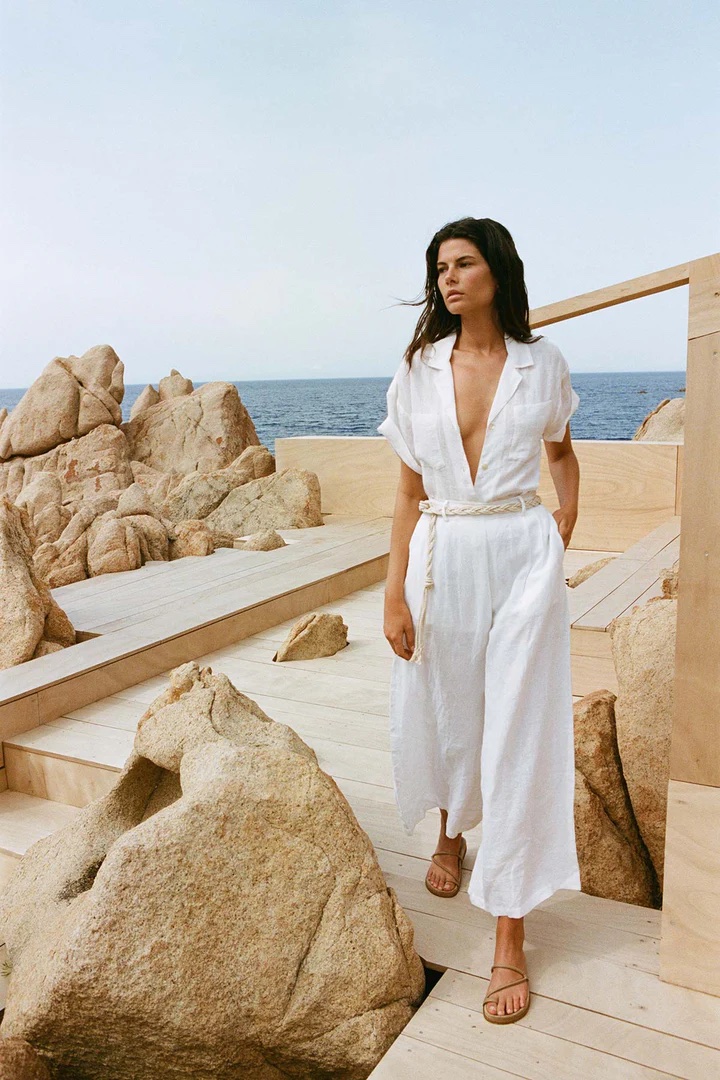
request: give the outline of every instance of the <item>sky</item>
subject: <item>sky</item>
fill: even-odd
[[[54,356],[79,355],[95,344],[110,343],[124,362],[126,383],[155,382],[174,367],[195,381],[393,375],[421,311],[397,302],[417,298],[424,284],[424,252],[435,230],[460,216],[491,217],[507,226],[522,257],[531,308],[717,252],[720,244],[717,46],[720,8],[715,2],[565,0],[555,3],[445,1],[193,0],[53,3],[3,0],[0,6],[0,208],[2,219],[0,387],[26,387]],[[686,361],[687,289],[682,288],[542,329],[561,347],[572,371],[683,370]]]

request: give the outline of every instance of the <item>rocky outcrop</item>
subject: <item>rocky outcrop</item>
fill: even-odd
[[[54,600],[48,587],[35,570],[33,559],[34,536],[30,519],[26,510],[14,506],[5,496],[0,501],[0,595],[2,599],[2,617],[0,621],[0,668],[4,669],[61,649],[75,643],[75,631],[67,616]]]
[[[203,519],[210,528],[235,535],[244,535],[272,528],[303,528],[322,525],[320,485],[316,474],[305,470],[291,468],[256,480],[233,489],[213,511]]]
[[[121,491],[134,481],[127,441],[121,430],[104,423],[82,438],[73,439],[49,452],[32,458],[14,458],[0,465],[0,492],[15,501],[38,474],[52,472],[60,481],[62,492],[62,503],[74,513],[85,500],[105,493]]]
[[[684,442],[684,429],[685,399],[680,397],[675,399],[664,399],[652,412],[647,415],[632,437],[636,441],[666,441],[680,444]]]
[[[170,547],[170,560],[191,556],[206,556],[213,553],[216,548],[222,546],[233,547],[233,538],[216,538],[213,533],[202,520],[186,520],[174,526],[176,537]]]
[[[0,1038],[0,1080],[51,1080],[51,1075],[43,1061],[29,1044],[21,1039],[12,1038],[8,1039]]]
[[[70,825],[30,848],[0,899],[0,926],[12,965],[3,1029],[6,1035],[26,1038],[50,1061],[56,1074],[103,1080],[238,1080],[361,1078],[367,1076],[414,1013],[424,988],[424,969],[413,947],[413,928],[381,874],[372,845],[334,781],[319,768],[313,751],[289,728],[275,722],[222,676],[188,663],[172,673],[169,687],[141,718],[133,754],[113,791],[81,812]]]
[[[666,815],[672,721],[677,608],[677,600],[653,598],[643,605],[634,607],[631,613],[615,618],[609,626],[613,658],[618,681],[618,692],[615,708],[618,748],[635,818],[641,835],[650,855],[661,888],[663,880]]]
[[[122,492],[88,500],[73,517],[57,541],[41,545],[34,554],[37,571],[53,588],[106,573],[137,569],[149,560],[169,560],[170,546],[177,535],[173,524],[165,519],[142,486],[136,482]]]
[[[128,441],[132,458],[165,473],[210,472],[228,465],[249,445],[260,445],[253,422],[241,401],[235,386],[230,383],[216,382],[206,384],[189,394],[172,395],[173,381],[177,376],[171,376],[171,383],[164,386],[165,397],[140,411],[122,427]]]
[[[163,514],[172,521],[204,519],[217,508],[232,490],[259,478],[275,474],[275,458],[264,446],[249,446],[225,468],[208,472],[195,472],[179,480],[165,500],[162,507]]]
[[[59,477],[53,472],[39,472],[23,489],[15,502],[16,505],[27,510],[33,525],[38,543],[52,542],[59,538],[72,516],[70,508],[62,504],[63,492]]]
[[[348,644],[347,636],[348,628],[339,614],[327,613],[306,613],[292,627],[286,639],[273,656],[274,661],[304,660],[333,655]]]
[[[122,418],[120,404],[123,397],[123,365],[110,345],[102,345],[90,349],[80,357],[56,358],[49,363],[0,426],[0,460],[5,461],[15,456],[29,456],[40,455],[69,440],[85,435],[103,424],[120,425]]]
[[[130,419],[136,417],[139,413],[155,404],[160,400],[158,391],[151,385],[147,385],[133,404],[130,410]]]
[[[576,782],[575,799],[575,829],[583,892],[616,900],[651,907],[660,907],[659,887],[652,863],[637,826],[618,749],[614,709],[615,695],[602,689],[588,695],[574,705]]]
[[[184,479],[181,475],[175,473],[167,474],[137,461],[130,461],[134,481],[142,485],[159,507],[167,497],[172,489]]]

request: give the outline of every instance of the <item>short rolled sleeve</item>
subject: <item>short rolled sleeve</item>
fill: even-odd
[[[568,422],[579,406],[580,398],[572,387],[569,368],[564,356],[556,346],[556,352],[559,359],[559,376],[554,401],[554,408],[543,433],[544,441],[559,442],[563,440]]]
[[[406,408],[402,400],[406,392],[403,383],[403,373],[398,369],[387,391],[387,415],[376,430],[385,437],[403,462],[415,472],[422,474],[422,468],[415,457],[410,413],[408,400]]]

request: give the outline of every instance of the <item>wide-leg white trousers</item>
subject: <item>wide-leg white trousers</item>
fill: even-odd
[[[520,918],[558,889],[581,889],[574,823],[574,753],[569,614],[563,567],[564,545],[551,512],[542,504],[521,511],[490,515],[437,517],[432,567],[433,586],[427,599],[424,654],[420,665],[393,656],[390,692],[390,730],[395,796],[404,828],[410,834],[429,808],[442,807],[448,810],[447,835],[451,837],[482,824],[482,836],[468,891],[471,902],[493,914]],[[422,513],[411,536],[404,593],[416,627],[425,578],[429,515]]]

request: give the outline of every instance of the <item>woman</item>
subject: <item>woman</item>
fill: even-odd
[[[493,1023],[519,1020],[529,1008],[530,992],[524,953],[524,915],[558,889],[581,889],[574,830],[574,754],[569,617],[562,559],[577,519],[579,470],[567,423],[579,404],[562,352],[543,335],[531,335],[523,265],[508,229],[494,220],[466,218],[442,227],[428,246],[424,307],[413,338],[387,392],[387,416],[377,430],[387,438],[401,459],[385,594],[384,633],[394,652],[390,693],[390,724],[395,796],[408,835],[430,808],[440,807],[441,830],[425,883],[431,892],[448,898],[457,894],[467,845],[462,834],[482,822],[482,838],[468,887],[469,901],[497,916],[495,955],[483,1015]],[[537,497],[542,440],[560,505],[552,515]]]

